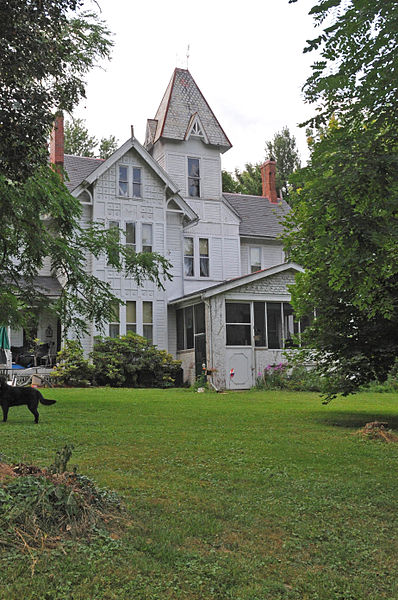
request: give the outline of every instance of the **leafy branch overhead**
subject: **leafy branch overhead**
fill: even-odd
[[[311,11],[318,25],[324,24],[324,29],[316,39],[309,42],[306,50],[317,50],[320,55],[304,88],[307,101],[317,103],[317,111],[310,123],[313,127],[312,155],[308,165],[293,178],[297,186],[285,244],[290,257],[305,268],[292,291],[295,308],[301,315],[316,308],[317,314],[308,342],[321,370],[330,377],[330,396],[337,392],[349,393],[373,379],[385,379],[398,354],[398,319],[397,314],[398,280],[398,79],[396,75],[398,66],[398,3],[378,0],[350,1],[324,0],[313,7]]]
[[[134,254],[114,231],[105,231],[98,224],[81,224],[81,203],[70,194],[58,175],[48,166],[48,140],[56,112],[63,110],[70,113],[85,94],[84,79],[90,69],[101,60],[109,58],[113,42],[108,29],[95,13],[78,12],[83,6],[83,0],[11,0],[0,4],[0,20],[2,24],[0,49],[0,323],[24,327],[46,306],[61,318],[65,330],[70,327],[83,332],[94,321],[98,328],[111,317],[116,299],[109,284],[89,274],[87,267],[87,255],[104,256],[108,264],[140,285],[146,278],[161,286],[169,276],[170,263],[157,253]],[[38,277],[44,264],[51,275],[57,291],[46,289]],[[112,153],[115,140],[102,139],[101,143],[105,151]]]

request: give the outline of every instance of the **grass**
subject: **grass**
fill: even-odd
[[[79,472],[124,495],[132,517],[127,531],[116,539],[104,537],[91,544],[69,544],[57,550],[24,553],[1,551],[0,600],[125,600],[210,599],[259,600],[278,599],[325,600],[397,599],[398,595],[397,566],[398,485],[397,470],[398,445],[365,440],[352,434],[370,420],[381,420],[398,430],[397,394],[361,394],[353,398],[336,400],[324,407],[317,394],[277,392],[257,392],[218,394],[198,394],[185,390],[58,389],[45,391],[45,395],[58,400],[56,406],[40,408],[41,423],[36,427],[26,407],[11,408],[8,423],[1,424],[1,452],[10,460],[49,465],[57,449],[70,442],[75,448],[71,464],[77,464]]]

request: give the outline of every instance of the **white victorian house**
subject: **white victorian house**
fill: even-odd
[[[212,380],[217,388],[244,389],[254,385],[256,375],[268,365],[283,361],[282,353],[301,326],[293,317],[288,288],[300,266],[286,262],[279,236],[283,229],[282,220],[290,209],[284,200],[277,198],[275,183],[275,162],[267,161],[262,167],[263,197],[222,193],[221,155],[232,147],[229,140],[188,70],[175,69],[155,117],[148,120],[145,144],[141,145],[133,134],[109,159],[105,160],[63,155],[63,123],[58,119],[51,145],[51,162],[64,165],[68,178],[67,185],[73,195],[81,200],[84,220],[101,222],[105,227],[120,227],[125,233],[125,242],[139,251],[157,251],[172,263],[172,279],[162,291],[149,281],[139,289],[135,282],[107,266],[105,259],[88,261],[88,267],[93,274],[110,283],[115,294],[125,303],[114,322],[108,324],[108,334],[114,336],[132,331],[145,336],[183,362],[184,378],[192,382],[202,371],[203,364],[215,370]],[[59,326],[44,314],[39,325],[38,336],[51,332],[59,346]],[[53,294],[58,284],[52,280],[50,271],[43,270],[42,277]],[[86,352],[90,351],[96,332],[93,328],[83,341]],[[12,332],[12,345],[21,340],[22,332]]]

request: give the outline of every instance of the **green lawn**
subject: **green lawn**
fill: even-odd
[[[56,450],[68,442],[75,446],[71,464],[103,486],[116,490],[126,499],[131,515],[130,528],[117,540],[104,537],[91,544],[70,545],[62,549],[21,556],[1,551],[0,600],[203,599],[266,600],[271,599],[324,600],[397,599],[398,445],[364,440],[353,433],[371,419],[385,420],[398,430],[398,395],[389,394],[362,394],[323,406],[317,394],[270,392],[200,394],[185,390],[125,390],[109,389],[63,390],[45,390],[44,394],[57,400],[56,406],[39,406],[41,423],[36,427],[26,407],[10,408],[8,424],[0,423],[1,451],[12,462],[22,461],[46,466],[52,462]]]

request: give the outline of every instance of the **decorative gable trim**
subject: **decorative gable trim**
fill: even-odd
[[[130,149],[134,149],[148,165],[160,178],[167,186],[170,190],[172,194],[177,194],[179,189],[166,172],[138,141],[135,137],[129,139],[121,146],[105,161],[84,180],[81,185],[86,186],[91,184],[107,171],[112,166],[124,156]]]
[[[188,140],[191,136],[201,138],[206,144],[210,144],[209,143],[208,137],[198,114],[199,113],[194,113],[191,117],[186,131],[185,140]]]

